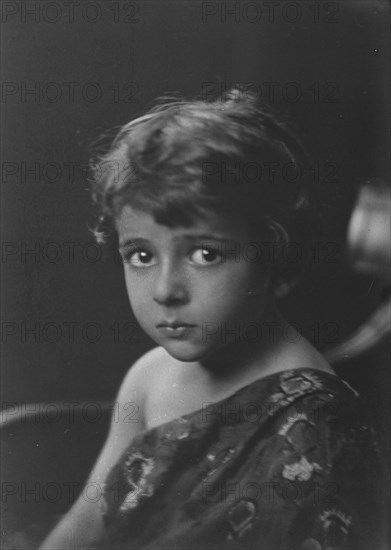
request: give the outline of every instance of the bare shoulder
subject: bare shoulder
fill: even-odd
[[[119,453],[124,449],[137,434],[144,430],[146,426],[145,417],[145,404],[152,388],[155,387],[155,373],[160,371],[154,367],[158,364],[161,364],[167,354],[163,348],[154,348],[140,357],[128,370],[124,377],[116,397],[112,412],[111,428],[109,435],[107,447],[112,449],[106,452],[111,456],[106,460],[114,461]]]
[[[157,375],[156,374],[157,369],[168,366],[172,363],[172,359],[163,347],[159,346],[150,350],[140,357],[130,368],[123,381],[122,387],[125,391],[135,383],[139,386],[140,390],[147,391],[148,386],[153,380],[149,377]]]
[[[123,380],[118,395],[118,403],[123,404],[134,398],[139,409],[142,409],[142,405],[155,384],[157,375],[163,370],[162,367],[166,367],[171,363],[172,359],[163,347],[156,347],[144,354],[130,367]]]
[[[159,346],[154,348],[147,352],[136,361],[133,366],[132,369],[145,372],[147,370],[152,369],[157,366],[162,364],[167,365],[173,361],[172,357],[168,353],[163,347]]]

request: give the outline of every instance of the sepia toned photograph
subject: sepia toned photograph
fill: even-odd
[[[386,0],[221,0],[2,0],[1,11],[1,455],[1,550],[386,550],[390,549],[391,241],[390,118],[390,3]]]

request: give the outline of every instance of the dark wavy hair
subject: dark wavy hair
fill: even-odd
[[[98,241],[104,242],[114,229],[114,221],[125,204],[151,214],[157,223],[170,227],[181,226],[189,227],[207,211],[219,215],[234,215],[249,225],[256,235],[275,244],[280,251],[274,259],[274,278],[276,292],[282,294],[295,281],[302,262],[284,259],[281,250],[294,244],[300,246],[300,261],[306,256],[312,213],[306,156],[301,145],[287,124],[276,115],[273,110],[254,95],[238,88],[213,101],[165,98],[144,115],[124,125],[120,130],[106,153],[94,155],[91,162],[94,200],[98,206],[100,217],[95,232]]]

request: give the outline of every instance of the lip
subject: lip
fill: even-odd
[[[155,326],[158,328],[164,327],[168,328],[175,329],[183,327],[194,327],[195,325],[179,321],[163,321]]]
[[[165,321],[157,325],[156,325],[160,332],[166,337],[172,339],[181,339],[185,338],[190,337],[191,332],[195,325],[190,324],[178,321],[169,322]]]

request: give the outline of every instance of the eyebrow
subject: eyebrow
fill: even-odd
[[[183,239],[192,241],[199,240],[219,242],[227,243],[233,241],[225,237],[219,236],[214,236],[206,234],[196,234],[192,235],[182,235],[173,238],[177,241]],[[123,241],[119,241],[119,248],[121,249],[134,244],[146,244],[150,242],[148,239],[141,237],[132,238],[128,237]]]
[[[124,248],[128,246],[132,245],[136,243],[140,243],[140,244],[149,242],[148,239],[147,239],[140,237],[133,238],[129,237],[128,237],[124,240],[119,242],[119,248]]]
[[[209,234],[197,234],[193,235],[183,235],[182,237],[178,237],[178,239],[183,238],[187,240],[202,240],[213,241],[228,242],[230,239],[220,236],[213,236]]]

